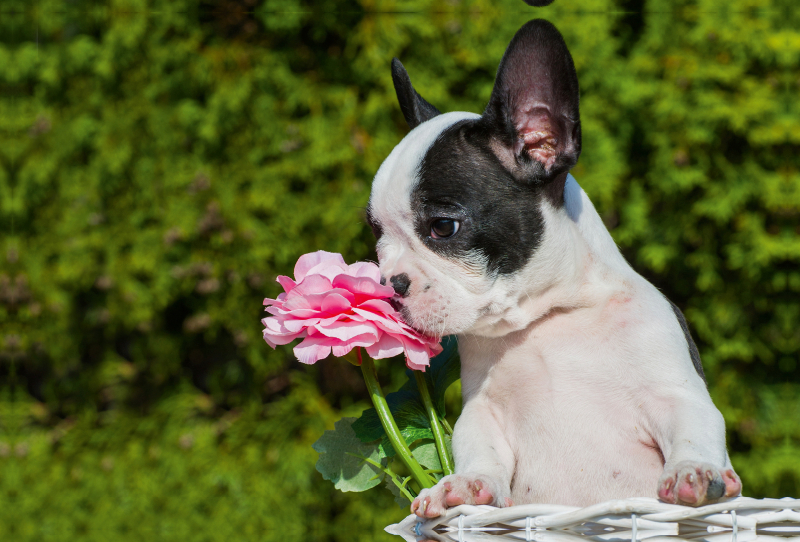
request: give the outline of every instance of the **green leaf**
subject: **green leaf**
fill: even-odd
[[[420,439],[433,439],[433,433],[431,429],[427,428],[410,427],[406,427],[400,430],[402,435],[409,446]],[[396,452],[387,435],[381,441],[379,449],[383,457],[387,457],[390,458],[395,456]]]
[[[434,441],[430,441],[421,443],[412,450],[412,454],[423,467],[433,470],[441,470],[442,468],[439,456]]]
[[[395,502],[402,508],[409,508],[411,503],[397,486],[391,478],[387,478],[385,486],[391,492],[394,497]]]
[[[407,369],[406,373],[408,380],[399,390],[386,395],[387,404],[403,437],[409,445],[421,439],[432,439],[433,435],[430,423],[419,393],[413,371]],[[441,418],[445,415],[444,395],[448,387],[460,377],[460,362],[457,351],[457,342],[455,336],[447,336],[443,341],[443,351],[431,360],[431,364],[425,376],[435,406]],[[354,422],[352,427],[361,442],[372,442],[381,438],[380,450],[383,457],[393,457],[395,452],[387,436],[377,413],[373,407],[364,411],[359,419]]]
[[[417,389],[410,390],[405,387],[386,396],[387,403],[401,433],[409,444],[420,438],[427,438],[419,434],[432,438],[430,423]],[[362,442],[370,442],[387,436],[378,415],[373,407],[364,411],[359,419],[353,423],[353,429]],[[393,451],[389,456],[394,455]]]
[[[326,432],[311,447],[320,454],[316,467],[326,480],[332,481],[336,488],[344,492],[353,491],[364,491],[380,484],[385,475],[380,469],[364,461],[362,457],[368,458],[385,466],[386,462],[378,448],[378,443],[363,443],[355,434],[351,426],[356,418],[343,418],[335,423],[335,430]]]
[[[417,390],[402,389],[386,396],[388,406],[403,437],[409,445],[420,439],[433,438],[430,422],[425,411]],[[395,451],[388,438],[375,409],[371,408],[364,411],[359,419],[352,426],[358,438],[363,442],[371,442],[381,438],[380,450],[383,457],[391,457],[395,456]]]
[[[442,340],[443,351],[431,360],[429,368],[423,375],[425,379],[435,407],[441,418],[445,417],[445,392],[450,385],[460,378],[460,360],[457,348],[457,340],[455,336],[447,336]],[[409,391],[419,396],[417,384],[413,371],[409,369],[405,371],[409,380],[400,389]]]
[[[445,393],[451,384],[460,378],[460,359],[458,353],[458,348],[456,336],[446,336],[442,341],[443,351],[431,360],[431,364],[430,369],[426,375],[426,380],[429,374],[432,384],[431,395],[433,403],[441,417],[445,417]],[[410,380],[414,380],[412,375]]]

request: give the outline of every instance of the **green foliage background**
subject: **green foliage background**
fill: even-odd
[[[407,131],[394,97],[388,61],[401,57],[419,91],[442,110],[482,111],[490,92],[496,67],[512,34],[529,18],[548,17],[562,31],[574,57],[582,88],[583,154],[573,173],[588,193],[630,262],[683,308],[702,354],[712,396],[725,416],[732,458],[749,496],[800,496],[800,98],[800,18],[792,0],[559,0],[536,11],[517,0],[334,0],[114,1],[107,4],[4,1],[0,30],[0,535],[10,540],[371,540],[384,537],[382,527],[405,516],[387,491],[340,494],[315,471],[312,443],[342,415],[356,416],[369,405],[358,371],[339,359],[301,368],[286,347],[273,352],[260,339],[261,298],[278,293],[274,275],[288,273],[299,254],[319,249],[342,252],[347,260],[374,258],[372,237],[362,218],[371,179],[383,159]],[[390,390],[402,380],[402,362],[380,364],[381,379]]]

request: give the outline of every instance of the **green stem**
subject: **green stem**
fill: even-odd
[[[405,482],[400,482],[397,475],[394,472],[371,459],[357,454],[346,452],[349,455],[359,458],[384,472],[401,492],[409,501],[413,501],[415,497],[406,487],[406,485],[410,478],[406,478]]]
[[[407,467],[415,480],[423,488],[429,488],[435,486],[435,480],[425,473],[421,466],[413,456],[392,415],[376,377],[374,362],[368,355],[362,361],[361,348],[357,348],[357,355],[361,364],[362,373],[376,410],[386,433],[398,456]]]
[[[453,435],[453,430],[445,418],[441,418],[443,419],[441,420],[447,433],[451,436]]]
[[[421,371],[414,371],[417,384],[425,408],[429,417],[433,434],[443,471],[446,476],[454,473],[454,468],[446,445],[444,431],[438,417],[438,415],[432,402],[425,378]]]

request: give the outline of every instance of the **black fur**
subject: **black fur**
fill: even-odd
[[[554,0],[524,0],[528,5],[538,7],[543,7],[551,4]]]
[[[514,36],[501,61],[492,95],[484,113],[484,119],[496,132],[496,137],[513,157],[515,162],[512,172],[517,179],[533,182],[559,181],[562,185],[558,192],[563,193],[563,183],[567,173],[577,162],[581,149],[581,129],[579,111],[579,85],[572,58],[562,37],[554,25],[544,19],[536,19],[525,24]],[[557,142],[555,146],[556,159],[554,164],[548,168],[532,158],[528,151],[521,147],[520,126],[527,123],[540,124],[536,119],[546,119],[546,124]],[[531,110],[532,104],[545,104]]]
[[[403,65],[397,58],[393,58],[392,63],[392,77],[397,96],[401,109],[410,129],[413,129],[420,124],[440,114],[438,110],[421,97],[415,90],[412,85],[409,77]]]
[[[517,182],[489,147],[491,132],[481,119],[460,121],[444,131],[427,152],[418,170],[419,182],[412,194],[412,209],[416,210],[415,225],[417,234],[432,251],[453,259],[468,260],[471,253],[486,258],[489,273],[512,274],[524,266],[540,243],[544,222],[539,205],[544,187],[538,184]],[[444,239],[431,238],[431,223],[438,218],[449,218],[461,221],[460,229],[454,236]]]
[[[688,325],[682,312],[672,301],[668,300],[677,319],[683,331],[687,344],[691,359],[696,370],[699,375],[703,380],[707,384],[698,349],[693,339],[689,330]]]
[[[489,273],[503,275],[514,273],[525,265],[541,242],[544,222],[540,206],[544,198],[557,208],[563,205],[563,190],[568,170],[574,165],[580,152],[579,90],[573,63],[565,43],[553,25],[545,20],[534,20],[524,25],[513,38],[500,64],[494,89],[484,115],[479,119],[459,122],[444,131],[425,154],[418,171],[419,181],[412,194],[412,208],[416,211],[415,224],[418,235],[430,249],[446,257],[468,261],[472,254],[485,259]],[[555,163],[549,167],[533,159],[523,144],[518,127],[541,126],[555,134]],[[431,223],[438,218],[448,218],[461,221],[461,231],[448,239],[434,239],[430,233]],[[532,117],[530,106],[536,104]],[[406,89],[414,90],[408,81]]]

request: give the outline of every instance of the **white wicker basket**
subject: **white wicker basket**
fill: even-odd
[[[548,542],[569,542],[643,540],[650,542],[670,542],[678,540],[705,540],[709,542],[749,542],[753,541],[800,542],[800,499],[756,499],[740,497],[726,502],[695,508],[666,504],[653,499],[643,498],[610,501],[583,508],[558,505],[534,504],[500,508],[484,505],[477,506],[463,505],[449,509],[444,516],[423,521],[412,514],[397,524],[385,528],[387,532],[401,536],[409,542],[428,539],[446,542],[466,542],[471,541],[500,542],[504,540]]]

